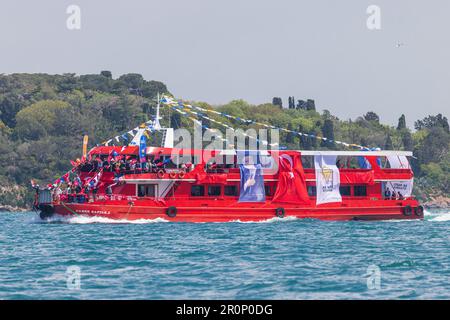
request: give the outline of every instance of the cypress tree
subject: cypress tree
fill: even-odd
[[[325,138],[327,138],[327,140],[334,140],[334,128],[333,121],[330,119],[325,119],[322,128],[322,133]],[[331,142],[327,141],[322,141],[321,145],[325,147],[332,147],[333,145]]]
[[[397,130],[401,130],[406,129],[406,121],[405,116],[406,115],[402,114],[398,121],[398,123]]]
[[[412,136],[409,130],[405,129],[402,135],[402,139],[403,145],[405,150],[412,151],[413,149],[413,141]]]
[[[385,142],[385,146],[384,149],[387,150],[393,150],[393,145],[392,140],[390,135],[388,134]]]

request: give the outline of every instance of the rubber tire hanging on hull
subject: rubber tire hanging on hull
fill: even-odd
[[[281,208],[277,208],[275,211],[275,215],[279,218],[284,218],[285,214],[285,209],[280,207]]]
[[[176,217],[177,213],[177,208],[173,206],[169,207],[166,211],[167,216],[171,217],[172,218]]]
[[[424,209],[423,206],[420,205],[414,209],[415,215],[417,216],[422,217],[424,213]]]
[[[406,216],[411,216],[412,212],[412,207],[410,205],[406,205],[408,206],[405,206],[403,210],[403,214]]]

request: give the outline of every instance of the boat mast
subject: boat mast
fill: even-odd
[[[160,95],[158,91],[157,96],[157,103],[156,116],[154,122],[154,129],[159,130],[161,129],[160,121],[159,120],[161,119],[160,114]]]

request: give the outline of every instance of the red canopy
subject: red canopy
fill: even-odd
[[[125,147],[117,146],[100,146],[92,149],[89,153],[90,155],[99,154],[104,155],[108,155],[115,151],[119,154],[130,155],[138,155],[139,150],[139,146],[129,146]]]

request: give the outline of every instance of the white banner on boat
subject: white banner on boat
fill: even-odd
[[[397,197],[403,196],[404,197],[409,197],[412,195],[413,183],[413,179],[409,180],[399,181],[389,181],[385,182],[385,194],[386,196],[386,191],[389,191],[389,195],[393,196],[393,192],[395,192]]]
[[[402,156],[402,155],[397,156],[393,155],[395,156],[387,156],[387,158],[389,162],[391,168],[400,169],[410,169],[410,165],[408,160],[406,156]]]
[[[338,202],[342,202],[342,198],[339,191],[340,183],[340,177],[339,170],[336,165],[336,156],[330,156],[316,155],[314,158],[315,163],[316,185],[317,194],[316,203],[317,205],[325,203]]]

